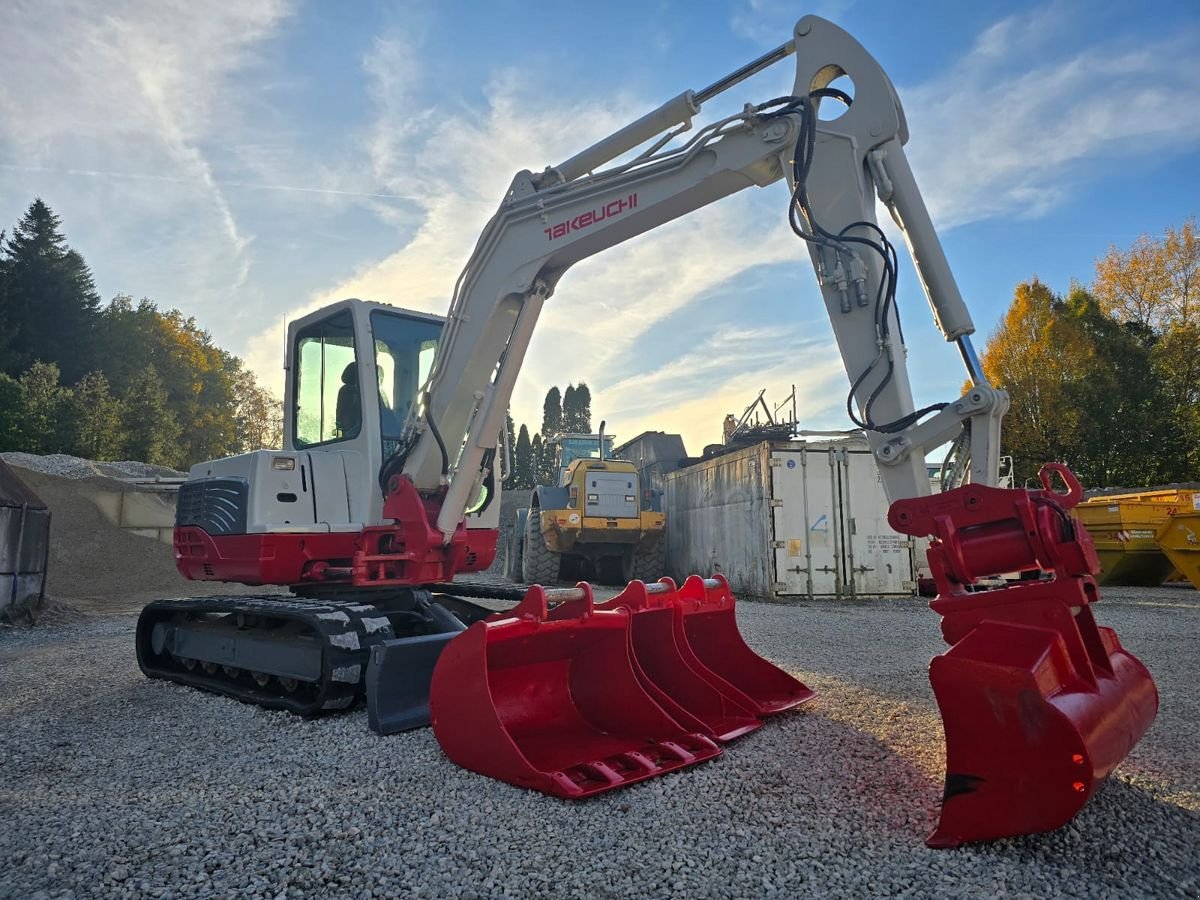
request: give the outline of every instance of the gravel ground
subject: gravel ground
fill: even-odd
[[[311,723],[139,676],[133,657],[131,616],[97,617],[62,627],[0,633],[0,897],[609,896],[768,897],[773,896],[1120,897],[1194,897],[1200,894],[1200,780],[1196,654],[1200,597],[1189,589],[1109,589],[1097,612],[1155,672],[1162,696],[1161,713],[1149,733],[1076,821],[1054,833],[947,851],[930,851],[921,844],[937,813],[943,746],[924,667],[939,647],[936,617],[918,602],[741,604],[738,615],[748,642],[821,692],[804,711],[778,718],[735,744],[719,760],[582,803],[559,801],[459,770],[441,756],[430,729],[382,739],[369,731],[364,710]]]

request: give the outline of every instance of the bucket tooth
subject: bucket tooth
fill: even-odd
[[[630,614],[626,609],[595,610],[589,585],[579,587],[551,592],[534,585],[514,611],[472,625],[444,648],[433,674],[430,697],[433,731],[444,752],[455,764],[500,780],[566,798],[580,798],[640,781],[715,757],[722,751],[706,734],[690,733],[659,707],[640,685],[630,650]],[[552,613],[551,602],[561,601]]]
[[[1000,489],[974,484],[930,497],[895,502],[888,519],[900,533],[933,537],[928,558],[940,593],[930,606],[942,616],[942,633],[951,649],[931,661],[930,678],[943,720],[948,758],[940,824],[925,842],[937,848],[1055,829],[1071,820],[1151,725],[1158,708],[1157,690],[1148,669],[1123,647],[1112,629],[1097,626],[1090,606],[1100,598],[1093,575],[1100,568],[1090,536],[1066,512],[1082,498],[1082,487],[1064,466],[1049,463],[1041,472],[1042,491]],[[967,592],[982,578],[1018,571],[1035,576],[1005,587]],[[1050,474],[1058,473],[1069,489],[1065,495],[1050,489]]]

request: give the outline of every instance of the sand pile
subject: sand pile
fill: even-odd
[[[47,594],[56,600],[86,611],[136,611],[147,601],[161,597],[218,594],[247,589],[222,583],[187,581],[176,571],[171,548],[162,542],[125,531],[109,521],[85,495],[88,484],[112,485],[104,468],[131,464],[93,463],[81,460],[61,466],[71,473],[59,476],[22,467],[18,474],[39,495],[51,511],[50,555],[48,570]],[[18,454],[4,455],[11,465],[22,466],[22,461],[9,458]],[[97,467],[95,474],[87,474],[87,466]],[[145,473],[126,473],[140,477]]]

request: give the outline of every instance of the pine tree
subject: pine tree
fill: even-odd
[[[527,426],[522,424],[515,442],[512,475],[510,479],[510,486],[515,489],[531,489],[533,485],[533,475],[534,469],[531,442]]]
[[[563,410],[560,392],[555,385],[547,393],[543,407],[543,418],[540,433],[547,442],[563,430]]]
[[[5,244],[0,267],[3,271],[3,289],[0,293],[0,316],[9,335],[7,350],[0,359],[6,372],[16,375],[37,360],[57,363],[64,381],[70,385],[91,369],[95,358],[93,334],[100,303],[92,276],[82,257],[67,246],[60,219],[39,197],[34,201]]]
[[[531,465],[530,488],[534,487],[539,484],[547,484],[552,483],[543,478],[543,460],[545,448],[540,434],[535,434],[531,440],[530,447],[530,461]]]
[[[23,417],[22,412],[22,390],[20,382],[8,375],[0,373],[0,452],[22,450],[23,435],[22,430]]]
[[[160,376],[154,366],[147,366],[130,384],[123,397],[126,442],[123,454],[126,458],[161,466],[176,467],[181,463],[181,430],[175,415],[169,406],[167,392]]]
[[[587,383],[581,382],[576,386],[574,397],[578,430],[582,433],[592,433],[591,395]]]
[[[577,412],[575,386],[569,384],[562,396],[562,430],[566,433],[576,433],[580,431]]]

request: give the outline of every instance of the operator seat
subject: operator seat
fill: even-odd
[[[359,390],[357,364],[353,362],[345,367],[341,377],[342,385],[338,393],[335,412],[335,425],[339,437],[350,437],[357,434],[361,425],[361,395]]]

